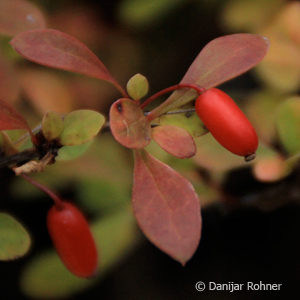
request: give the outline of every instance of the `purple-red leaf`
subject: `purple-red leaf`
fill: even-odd
[[[124,96],[126,93],[112,76],[104,65],[94,53],[82,43],[73,37],[57,30],[49,29],[43,29],[41,30],[33,30],[21,33],[12,39],[11,44],[18,53],[27,59],[37,63],[51,67],[79,73],[92,77],[111,82]]]
[[[142,110],[136,102],[132,100],[125,98],[121,98],[112,104],[110,111],[110,128],[113,135],[116,140],[121,144],[126,147],[135,149],[144,148],[150,143],[151,139],[151,129],[150,124],[144,114]]]
[[[204,88],[208,89],[212,87],[217,86],[224,82],[236,77],[252,68],[260,62],[266,54],[268,49],[269,43],[266,37],[253,34],[234,34],[232,35],[228,35],[217,38],[208,43],[197,56],[180,82],[183,83],[196,84]],[[159,107],[160,114],[172,109],[183,105],[195,98],[196,94],[195,90],[177,90]]]
[[[13,36],[23,31],[35,29],[44,28],[46,23],[43,15],[39,9],[31,3],[25,0],[0,0],[0,34],[8,35]]]
[[[266,38],[258,35],[250,34],[234,34],[217,38],[208,43],[202,50],[196,58],[181,81],[183,83],[192,83],[197,84],[207,89],[216,86],[241,74],[249,70],[261,61],[265,55],[266,55],[269,43]]]
[[[144,150],[135,151],[135,161],[133,191],[133,207],[136,218],[141,229],[150,241],[167,254],[184,265],[193,255],[199,243],[201,232],[201,220],[199,200],[191,183],[170,167],[156,159],[149,154]]]
[[[6,102],[0,99],[0,130],[6,130],[21,129],[25,129],[31,132],[30,128],[25,119],[10,105]]]
[[[158,143],[160,147],[172,155],[179,158],[189,158],[195,155],[196,151],[196,146],[193,137],[184,129],[176,126],[170,125],[164,125],[155,127],[152,131],[152,136],[154,140]]]

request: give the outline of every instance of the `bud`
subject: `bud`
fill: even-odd
[[[146,77],[138,73],[131,77],[127,83],[127,91],[130,97],[135,100],[139,100],[147,94],[149,89],[149,85],[148,81]]]
[[[61,116],[54,112],[49,112],[45,114],[42,121],[42,131],[45,138],[49,141],[53,140],[59,137],[61,133],[63,130],[64,124],[63,126],[63,121],[61,117]]]

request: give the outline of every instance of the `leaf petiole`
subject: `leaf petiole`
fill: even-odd
[[[173,91],[178,89],[182,89],[186,88],[193,89],[199,94],[203,93],[205,90],[205,89],[194,84],[177,84],[172,86],[171,86],[160,91],[154,94],[143,102],[140,106],[142,109],[146,107],[149,104],[161,96],[165,94]],[[159,109],[156,109],[156,113],[154,114],[151,112],[149,113],[147,117],[149,121],[151,121],[157,117],[158,115],[157,111],[159,111]]]

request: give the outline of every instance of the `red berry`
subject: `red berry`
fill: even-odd
[[[48,230],[58,254],[65,265],[73,274],[82,277],[89,277],[95,275],[98,263],[98,258],[96,246],[88,224],[85,218],[78,208],[72,204],[67,202],[63,202],[63,207],[61,208],[54,206],[49,210],[47,218],[47,224]]]
[[[238,155],[245,156],[246,160],[254,157],[255,152],[258,146],[258,137],[252,125],[243,113],[235,103],[227,94],[220,90],[215,88],[211,88],[199,96],[196,101],[195,107],[198,115],[204,124],[218,142],[228,150]]]

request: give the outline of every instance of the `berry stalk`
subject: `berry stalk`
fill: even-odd
[[[45,193],[54,201],[55,206],[58,210],[62,210],[64,208],[64,204],[60,197],[58,196],[48,188],[45,186],[36,181],[32,178],[24,174],[21,174],[22,177],[27,181]]]

